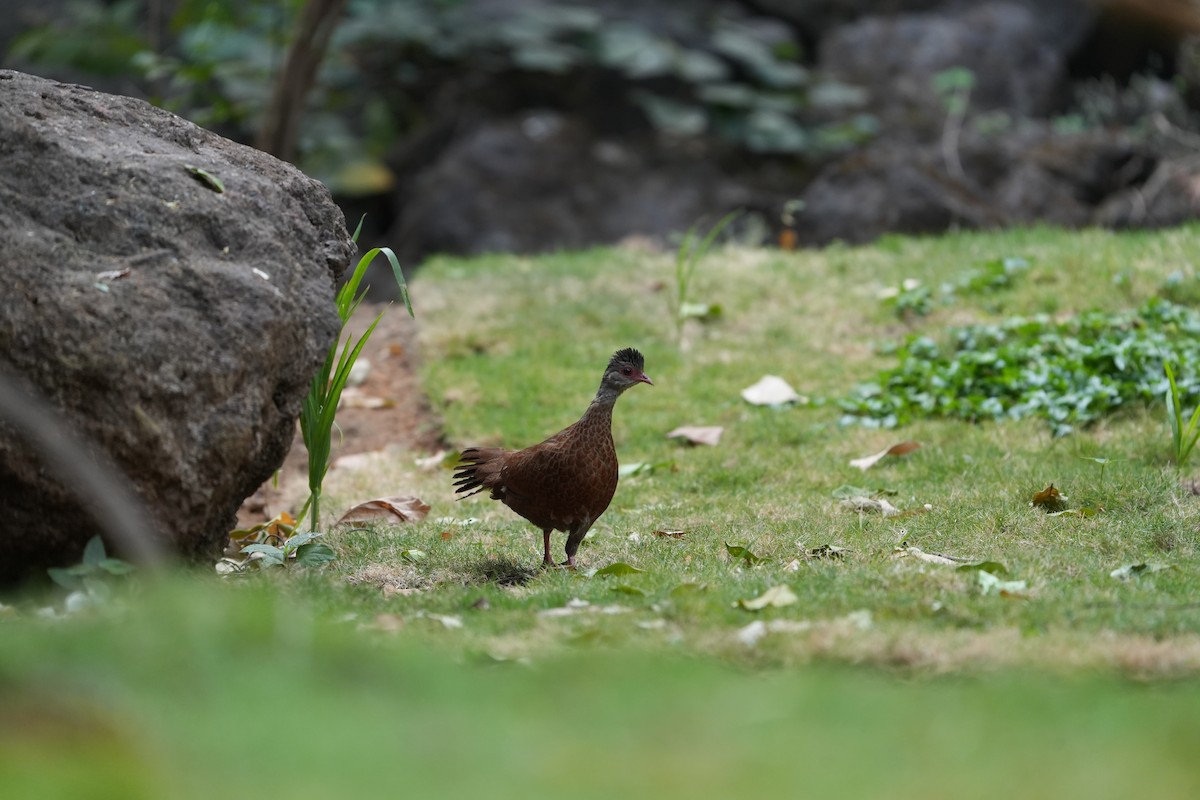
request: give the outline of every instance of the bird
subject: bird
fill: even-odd
[[[644,356],[633,347],[615,351],[608,363],[594,398],[579,420],[538,444],[516,451],[490,447],[468,447],[462,451],[453,477],[456,494],[462,499],[487,490],[491,496],[543,531],[544,551],[542,567],[555,566],[551,551],[551,537],[553,530],[567,533],[564,567],[575,568],[575,555],[586,533],[609,506],[618,482],[618,465],[611,427],[613,406],[624,391],[640,383],[655,385],[644,372]]]

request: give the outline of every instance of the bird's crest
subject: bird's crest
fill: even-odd
[[[644,359],[642,354],[637,350],[633,348],[624,348],[614,353],[609,363],[608,368],[613,369],[622,364],[628,364],[639,370],[644,369]]]

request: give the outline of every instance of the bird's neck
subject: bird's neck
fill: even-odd
[[[622,393],[621,389],[602,383],[598,389],[596,394],[588,410],[590,414],[594,408],[603,407],[607,409],[606,413],[611,415],[611,410]]]
[[[596,395],[580,420],[580,424],[595,424],[610,425],[614,406],[621,393],[619,390],[602,385]]]

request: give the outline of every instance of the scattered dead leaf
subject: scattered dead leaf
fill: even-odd
[[[886,517],[895,516],[902,513],[885,498],[874,498],[862,496],[843,498],[839,504],[848,510],[863,513],[879,513]]]
[[[374,409],[389,408],[396,405],[394,400],[368,395],[356,387],[347,387],[343,391],[339,405],[342,408]]]
[[[403,587],[385,583],[382,587],[382,594],[385,599],[395,596],[405,597],[423,593],[421,589],[414,587]]]
[[[394,497],[373,499],[359,504],[350,509],[337,521],[337,525],[380,521],[396,523],[417,522],[423,520],[431,507],[414,496],[396,496]]]
[[[686,530],[667,529],[669,530],[657,530],[653,531],[653,535],[657,537],[664,538],[683,539],[690,532]]]
[[[376,615],[370,627],[385,633],[396,633],[403,629],[405,622],[403,617],[396,614],[382,613]]]
[[[864,471],[870,468],[883,459],[889,456],[900,457],[908,454],[922,447],[918,442],[908,440],[893,445],[877,453],[849,461],[850,465]]]
[[[770,607],[782,607],[798,603],[798,598],[788,585],[778,585],[770,588],[757,597],[750,599],[740,599],[732,605],[746,610],[755,611]]]
[[[259,524],[247,529],[234,530],[230,534],[230,538],[233,543],[239,546],[250,543],[281,543],[294,534],[297,521],[285,510],[269,521]]]
[[[1052,483],[1047,488],[1035,493],[1032,498],[1031,502],[1031,506],[1039,508],[1049,512],[1060,511],[1064,508],[1068,498],[1060,493]]]
[[[846,553],[851,551],[846,548],[827,544],[806,550],[806,556],[810,559],[835,559],[840,560],[844,558]]]
[[[1127,581],[1134,577],[1146,574],[1150,574],[1174,568],[1169,564],[1146,562],[1132,564],[1127,564],[1111,571],[1109,576],[1118,580]]]
[[[902,545],[894,549],[892,553],[893,558],[900,558],[911,557],[924,562],[942,565],[958,566],[970,563],[971,559],[963,558],[935,552],[927,552],[918,547]]]
[[[432,470],[441,467],[451,467],[454,463],[458,461],[458,454],[454,452],[452,461],[448,460],[451,452],[443,449],[427,457],[418,458],[414,459],[414,464],[419,468],[423,470]]]
[[[127,277],[131,272],[130,268],[103,271],[96,274],[97,281],[112,281]]]
[[[1020,580],[1005,581],[985,570],[980,570],[976,573],[980,592],[983,595],[996,594],[1005,598],[1026,598],[1027,586],[1026,581]]]
[[[718,444],[723,431],[723,427],[717,426],[681,426],[666,434],[666,438],[681,438],[690,444],[697,445],[707,445],[714,446]]]

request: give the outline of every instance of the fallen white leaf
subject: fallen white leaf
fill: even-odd
[[[413,463],[419,468],[423,470],[431,470],[440,467],[443,463],[447,455],[447,450],[441,450],[427,457],[416,458]]]
[[[444,615],[423,611],[416,612],[416,617],[423,617],[441,623],[445,628],[452,629],[458,629],[463,627],[463,622],[461,617],[456,615]]]
[[[756,598],[739,600],[732,604],[746,610],[756,611],[768,607],[781,607],[791,605],[798,602],[798,598],[787,585],[777,585],[768,589]]]
[[[791,403],[804,402],[805,398],[798,394],[783,378],[773,375],[766,375],[756,383],[741,391],[741,396],[748,402],[755,405],[779,406]]]
[[[959,566],[970,563],[970,559],[956,557],[938,553],[924,551],[918,547],[898,547],[893,552],[893,558],[911,557],[924,562],[943,565]]]
[[[339,403],[339,408],[377,409],[395,406],[395,401],[380,397],[368,395],[358,388],[354,387],[347,387],[342,393]]]
[[[436,523],[463,526],[467,526],[477,524],[481,521],[479,518],[470,517],[466,518],[446,517],[440,517],[435,520]]]
[[[681,426],[666,434],[666,438],[682,438],[692,444],[698,444],[714,446],[718,444],[723,431],[723,427],[717,426]]]
[[[996,594],[1002,596],[1023,596],[1027,589],[1027,584],[1024,580],[1008,581],[1002,580],[991,573],[984,570],[978,570],[977,574],[980,593],[984,595]]]
[[[739,642],[749,647],[754,646],[767,632],[766,624],[761,620],[755,620],[737,631],[736,635]]]
[[[849,465],[865,471],[887,456],[903,456],[918,449],[922,446],[914,441],[905,441],[890,446],[877,453],[850,461]]]

